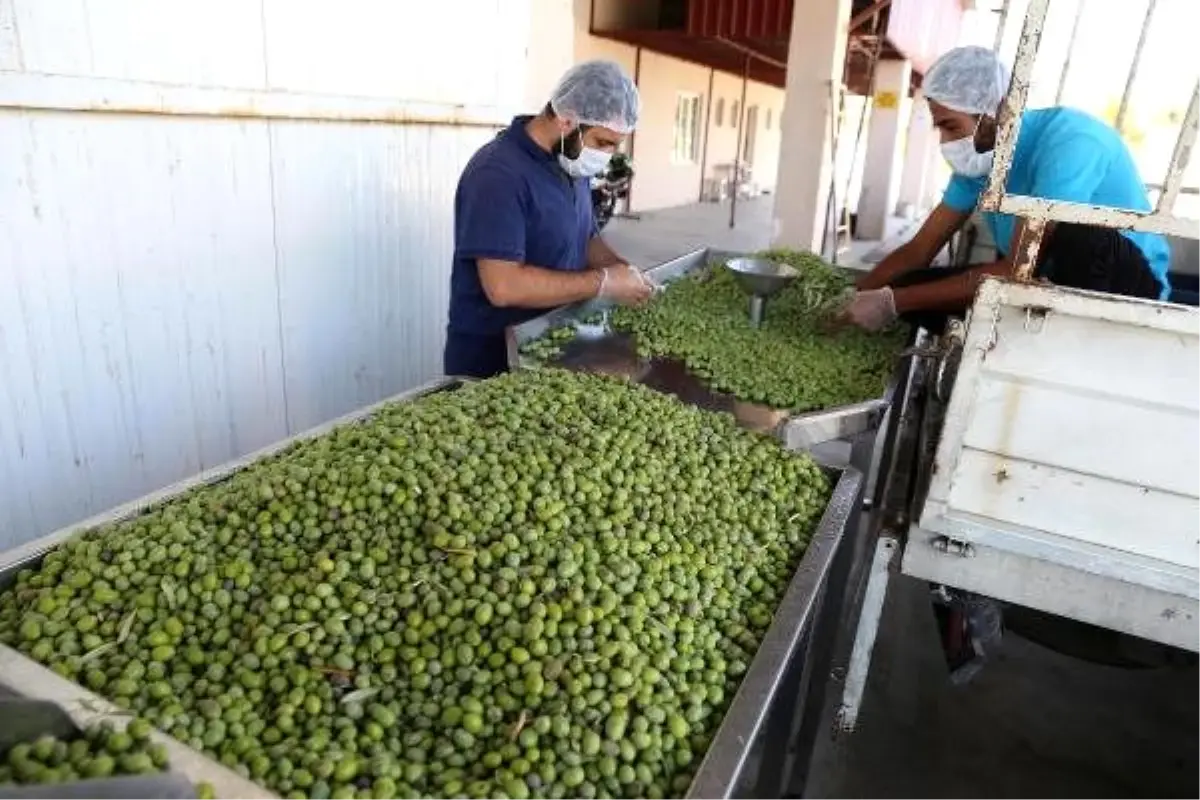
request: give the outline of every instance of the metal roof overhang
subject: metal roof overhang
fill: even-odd
[[[634,25],[601,29],[591,24],[591,34],[737,75],[746,70],[749,79],[781,88],[785,87],[788,50],[794,9],[802,9],[805,0],[659,0],[657,27]],[[887,11],[892,0],[855,0],[852,9],[850,48],[866,55],[873,49],[877,31],[886,31]],[[869,82],[869,63],[852,55],[848,58],[845,79],[851,92],[865,93]],[[879,55],[884,58],[902,57],[885,39]],[[625,0],[636,4],[639,0]]]
[[[597,31],[593,34],[714,69],[739,75],[743,74],[749,54],[748,77],[752,80],[783,88],[786,80],[786,51],[783,59],[766,56],[754,49],[748,54],[749,45],[734,45],[717,37],[696,37],[683,31],[665,30],[624,30],[620,31]]]

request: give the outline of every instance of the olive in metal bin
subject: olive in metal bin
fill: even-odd
[[[735,258],[727,262],[726,266],[734,275],[741,288],[750,296],[749,315],[752,328],[760,328],[765,315],[766,301],[799,276],[799,272],[788,265],[761,258]]]

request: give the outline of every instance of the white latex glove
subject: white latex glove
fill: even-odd
[[[649,273],[637,267],[632,267],[637,271],[644,281],[650,288],[652,293],[655,294],[665,291],[665,286],[657,282],[651,277]]]
[[[640,270],[626,264],[604,268],[597,297],[611,299],[623,305],[636,305],[644,302],[652,294],[652,285]]]
[[[893,290],[888,286],[880,289],[855,292],[853,297],[839,315],[841,319],[871,332],[877,332],[887,327],[896,321],[898,315],[895,306]]]

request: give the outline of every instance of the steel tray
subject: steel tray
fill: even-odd
[[[174,771],[153,774],[121,776],[102,779],[91,779],[44,785],[0,785],[0,800],[52,800],[62,798],[195,798],[197,793],[191,783]],[[84,733],[71,717],[54,703],[9,696],[0,688],[0,718],[4,723],[0,728],[0,753],[5,753],[14,745],[21,742],[30,742],[43,735],[50,735],[62,739],[75,739]]]
[[[790,732],[801,704],[799,687],[819,665],[812,664],[806,652],[819,619],[831,567],[855,515],[863,485],[862,473],[855,469],[825,467],[824,471],[834,484],[830,500],[756,654],[717,731],[686,796],[692,797],[764,796],[764,788],[781,780]],[[47,553],[68,539],[94,527],[132,518],[193,488],[217,482],[300,441],[319,436],[336,427],[363,420],[386,404],[412,401],[437,392],[457,389],[467,381],[447,377],[358,411],[80,523],[38,539],[0,555],[0,591],[13,584],[19,570],[37,568]],[[49,670],[13,649],[0,645],[0,687],[23,697],[57,703],[80,726],[127,717],[127,713],[105,699]],[[207,781],[219,797],[270,798],[276,795],[176,740],[156,731],[155,739],[167,745],[172,769],[193,782]]]
[[[714,798],[779,796],[788,779],[784,768],[800,717],[807,711],[819,713],[820,709],[802,709],[803,687],[813,680],[822,680],[825,665],[808,656],[818,637],[816,630],[827,593],[827,581],[837,555],[855,520],[863,485],[863,474],[852,468],[838,470],[830,468],[825,472],[836,481],[830,500],[763,639],[721,723],[685,797],[692,798]]]
[[[898,366],[883,397],[819,411],[795,414],[763,405],[739,400],[732,395],[711,390],[705,382],[689,373],[681,361],[665,359],[644,360],[638,357],[632,337],[627,334],[612,331],[605,326],[583,324],[582,320],[595,314],[607,312],[613,305],[607,300],[594,299],[557,308],[536,318],[506,330],[506,345],[510,369],[534,368],[540,363],[519,352],[523,345],[560,326],[573,323],[578,331],[577,337],[566,345],[554,365],[569,369],[622,376],[706,409],[731,413],[744,428],[776,434],[792,449],[805,449],[824,442],[841,439],[878,428],[897,384]],[[724,261],[737,254],[701,248],[646,271],[656,283],[667,284],[688,274]]]

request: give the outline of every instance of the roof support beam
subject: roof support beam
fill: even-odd
[[[872,18],[891,4],[891,0],[878,0],[870,6],[851,18],[848,29],[851,34],[866,22]]]

